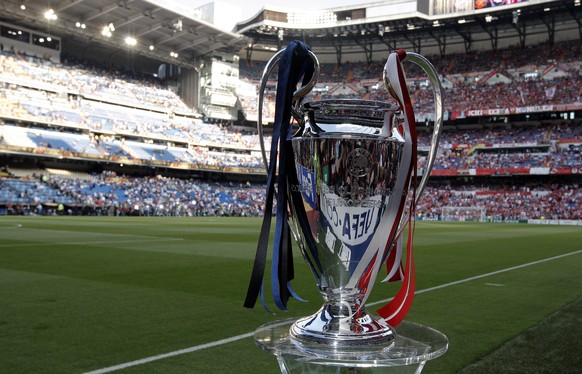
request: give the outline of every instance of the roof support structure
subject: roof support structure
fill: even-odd
[[[517,22],[514,26],[514,27],[518,33],[519,39],[519,45],[521,49],[525,48],[526,42],[526,34],[527,36],[525,22]]]
[[[498,43],[498,30],[497,26],[493,25],[490,29],[482,22],[484,21],[478,21],[483,30],[488,34],[490,39],[492,51],[497,51]]]
[[[465,49],[465,53],[468,54],[471,52],[472,42],[472,36],[470,32],[461,31],[460,29],[456,28],[455,27],[454,31],[462,37]]]
[[[546,16],[545,14],[541,16],[541,19],[547,28],[548,32],[548,40],[551,46],[552,45],[553,45],[555,41],[555,17],[551,13]]]
[[[396,42],[396,40],[395,39],[391,39],[381,36],[379,36],[378,39],[388,47],[390,51],[393,51],[397,49]]]
[[[422,45],[421,37],[419,36],[409,36],[405,33],[402,35],[412,44],[414,52],[421,54],[421,43]]]
[[[446,34],[438,35],[437,34],[432,32],[433,31],[429,31],[429,34],[437,41],[439,49],[440,55],[441,57],[445,55],[447,42],[446,41]]]
[[[370,41],[366,43],[359,41],[357,37],[356,36],[355,40],[358,45],[361,46],[364,51],[366,59],[366,61],[369,65],[373,60],[372,61],[373,50],[373,43]]]
[[[582,16],[581,12],[578,11],[578,12],[571,8],[570,13],[577,24],[578,25],[579,39],[582,39]]]
[[[116,3],[109,5],[94,11],[88,13],[82,16],[82,20],[85,22],[88,22],[99,17],[107,14],[121,7],[123,7],[123,5]]]
[[[246,61],[248,66],[252,66],[252,58],[254,47],[254,43],[249,43],[247,46],[246,50],[245,48],[246,54]]]
[[[336,52],[336,60],[338,65],[340,65],[342,62],[342,44],[340,43],[334,43],[334,47]]]
[[[53,8],[56,12],[57,14],[67,9],[83,2],[85,0],[64,0],[54,5]]]

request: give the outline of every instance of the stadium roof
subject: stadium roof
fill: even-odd
[[[247,45],[248,41],[244,36],[220,29],[211,24],[163,7],[161,1],[131,0],[54,0],[38,1],[16,0],[1,0],[0,5],[0,20],[16,25],[49,33],[62,38],[63,42],[68,42],[81,46],[95,45],[102,49],[126,51],[130,47],[139,55],[155,60],[187,67],[195,67],[197,57],[211,54],[216,52],[237,53]],[[44,14],[49,8],[53,10],[58,19],[48,20]],[[128,36],[132,36],[137,44],[131,47],[125,43]],[[111,36],[104,36],[101,31],[111,31]]]
[[[448,46],[456,44],[469,53],[478,43],[490,45],[492,50],[496,50],[499,42],[509,41],[514,45],[524,46],[535,38],[553,43],[556,35],[568,34],[575,40],[580,40],[582,33],[582,7],[579,0],[531,0],[515,4],[462,12],[434,15],[427,9],[419,11],[426,2],[401,0],[396,0],[328,9],[319,15],[293,12],[278,8],[267,7],[250,19],[237,24],[236,30],[250,38],[256,51],[275,47],[280,48],[295,39],[305,41],[315,52],[335,54],[340,61],[342,54],[353,53],[365,54],[369,61],[375,49],[406,49],[420,53],[428,48],[432,48],[444,55]],[[396,14],[377,15],[373,8],[386,4],[402,4],[401,11]],[[317,18],[323,18],[316,22],[305,24],[300,17]],[[409,3],[420,4],[412,11],[405,8]],[[372,18],[369,13],[375,13]]]

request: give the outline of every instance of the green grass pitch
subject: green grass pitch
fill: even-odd
[[[296,251],[296,289],[309,303],[291,302],[289,311],[270,315],[259,305],[251,310],[242,307],[258,237],[260,219],[220,218],[18,217],[0,217],[0,373],[85,373],[154,357],[159,359],[128,366],[119,373],[279,373],[275,358],[256,347],[250,334],[257,326],[270,321],[313,313],[322,304],[312,276]],[[582,228],[570,226],[417,222],[415,239],[417,294],[407,319],[433,327],[445,333],[450,341],[449,351],[443,356],[427,364],[423,373],[482,373],[510,371],[518,373],[524,365],[520,360],[544,362],[537,372],[575,372],[580,369],[582,296]],[[398,285],[377,283],[368,302],[372,311],[395,293]],[[175,352],[164,359],[157,356]]]

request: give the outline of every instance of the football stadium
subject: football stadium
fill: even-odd
[[[415,154],[407,186],[426,176],[428,181],[414,204],[404,191],[399,205],[415,207],[406,232],[414,233],[414,299],[405,321],[432,327],[448,337],[447,352],[422,366],[423,373],[579,373],[582,369],[582,111],[582,1],[576,0],[398,0],[371,1],[326,8],[264,5],[251,17],[240,18],[233,3],[219,0],[195,5],[148,0],[2,0],[0,14],[0,373],[281,373],[276,357],[256,346],[254,330],[267,323],[314,314],[323,302],[303,247],[294,242],[289,258],[294,290],[300,297],[290,299],[288,310],[279,311],[265,294],[268,312],[261,306],[243,308],[261,232],[272,213],[297,228],[315,216],[294,204],[292,191],[288,210],[272,203],[271,178],[278,174],[266,169],[265,156],[277,142],[282,66],[271,66],[272,56],[296,41],[308,46],[319,62],[318,78],[302,102],[334,102],[344,100],[401,104],[384,74],[390,54],[397,49],[424,56],[435,68],[443,99],[437,103],[434,83],[419,66],[402,61],[411,118],[396,120],[395,134],[411,121],[415,123]],[[379,282],[386,276],[381,269],[377,284],[366,295],[366,307],[371,312],[394,299],[403,282]],[[385,372],[338,365],[333,373]],[[266,231],[277,237],[280,227],[273,221]],[[268,262],[280,259],[269,251]],[[343,167],[330,166],[338,176]],[[319,156],[303,155],[318,163]],[[401,262],[410,267],[410,255]],[[440,128],[438,143],[432,136]]]

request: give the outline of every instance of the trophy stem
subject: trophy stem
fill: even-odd
[[[305,344],[313,343],[326,345],[330,347],[354,347],[362,345],[382,345],[387,346],[393,342],[395,338],[394,330],[382,320],[377,319],[367,312],[364,307],[343,300],[326,302],[319,311],[310,316],[301,318],[291,325],[290,332],[290,338]]]

